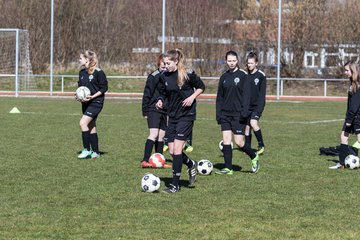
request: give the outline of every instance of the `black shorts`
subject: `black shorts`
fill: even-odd
[[[259,120],[261,116],[259,113],[255,112],[251,112],[250,118],[251,120],[255,120],[259,121]]]
[[[348,127],[348,125],[347,127],[345,122],[343,125],[342,131],[347,132],[345,133],[353,134],[357,135],[360,134],[360,125],[359,123],[355,123]]]
[[[157,129],[166,130],[167,126],[167,116],[165,113],[161,113],[156,111],[151,111],[147,113],[147,118],[148,128],[155,128]]]
[[[174,142],[175,139],[180,140],[186,141],[191,135],[193,127],[194,121],[181,121],[179,122],[169,122],[166,132],[165,138],[167,139],[167,142]]]
[[[94,119],[96,119],[99,114],[101,111],[103,107],[103,104],[101,103],[95,102],[92,102],[88,103],[82,103],[82,109],[83,115],[85,115],[90,117]]]
[[[245,133],[245,128],[247,124],[247,119],[244,119],[237,116],[221,116],[221,131],[226,131],[230,130],[236,135],[244,135]]]

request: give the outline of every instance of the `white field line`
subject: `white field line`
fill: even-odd
[[[326,123],[341,122],[345,120],[343,119],[328,119],[330,120],[326,120],[306,121],[277,121],[261,120],[260,122],[274,123],[279,124],[319,124]],[[73,116],[81,116],[81,113],[52,113],[34,112],[20,112],[23,114],[43,115],[54,115]],[[108,117],[122,117],[125,115],[119,114],[111,114],[101,113],[101,116]],[[215,123],[215,118],[197,118],[197,120],[206,121],[214,121]]]

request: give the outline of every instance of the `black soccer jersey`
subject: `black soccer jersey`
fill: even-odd
[[[217,95],[216,102],[216,119],[219,124],[222,115],[227,116],[238,116],[242,118],[249,118],[250,90],[250,82],[246,80],[247,73],[243,69],[238,69],[235,71],[227,70],[220,78]]]
[[[161,110],[157,109],[156,106],[155,106],[160,94],[159,91],[159,80],[161,73],[159,70],[156,70],[150,74],[147,79],[144,89],[142,101],[142,110],[143,116],[146,116],[148,112],[153,111],[165,112],[165,109]]]
[[[261,115],[264,109],[266,100],[265,101],[266,93],[266,77],[265,73],[260,70],[258,70],[254,73],[248,73],[247,78],[250,82],[251,88],[251,94],[250,107],[249,107],[251,112],[255,112]]]
[[[347,108],[345,122],[346,123],[354,124],[355,121],[358,125],[360,122],[360,110],[359,112],[360,104],[360,91],[358,90],[357,92],[353,93],[352,94],[349,90],[348,97]]]
[[[205,90],[205,85],[201,79],[194,73],[188,73],[189,80],[185,81],[185,82],[182,86],[178,86],[177,81],[178,71],[173,72],[165,72],[161,74],[160,81],[160,99],[164,102],[166,99],[167,103],[167,113],[169,117],[169,121],[177,121],[179,120],[192,121],[196,119],[196,99],[191,106],[185,107],[182,106],[184,100],[193,94],[195,90],[193,89],[200,89]]]
[[[86,69],[87,68],[82,68],[79,73],[79,77],[78,86],[84,86],[88,87],[92,95],[99,91],[103,94],[91,100],[91,102],[95,102],[102,103],[104,102],[105,94],[105,93],[108,89],[108,82],[105,74],[100,68],[96,68],[92,74],[89,74]]]

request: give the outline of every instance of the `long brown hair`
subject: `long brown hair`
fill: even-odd
[[[360,69],[359,65],[358,60],[349,60],[344,66],[344,67],[348,66],[351,72],[351,78],[350,76],[351,84],[351,92],[353,93],[357,92],[360,88]]]
[[[181,49],[172,49],[174,50],[170,50],[166,53],[166,57],[167,57],[172,61],[177,61],[178,76],[177,83],[178,86],[182,86],[187,80],[189,80],[185,66],[185,60],[184,55]]]
[[[82,51],[81,53],[85,58],[89,60],[89,68],[88,66],[87,71],[90,75],[91,74],[95,71],[95,69],[98,65],[98,60],[97,56],[95,52],[90,50],[84,50],[86,51]]]

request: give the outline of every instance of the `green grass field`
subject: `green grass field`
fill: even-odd
[[[360,216],[359,203],[360,189],[358,183],[360,170],[327,170],[337,157],[319,156],[319,147],[337,146],[346,106],[346,102],[268,102],[261,121],[266,147],[265,153],[261,158],[261,170],[256,174],[250,174],[250,160],[242,153],[234,149],[234,176],[199,176],[195,189],[187,188],[187,176],[184,165],[180,192],[172,195],[161,193],[142,193],[140,185],[142,176],[148,172],[156,173],[162,180],[161,191],[171,179],[171,169],[141,169],[138,162],[142,159],[144,143],[148,133],[146,122],[141,115],[140,100],[108,99],[98,122],[101,150],[105,153],[97,160],[77,160],[77,153],[82,147],[78,123],[80,118],[80,104],[71,99],[1,97],[0,109],[1,141],[0,182],[0,239],[360,239],[359,220]],[[207,103],[198,103],[198,117],[194,129],[194,150],[190,155],[194,160],[209,159],[218,168],[222,167],[223,159],[217,145],[221,137],[220,129],[215,120],[215,105]],[[8,112],[15,106],[22,112],[16,115]]]

